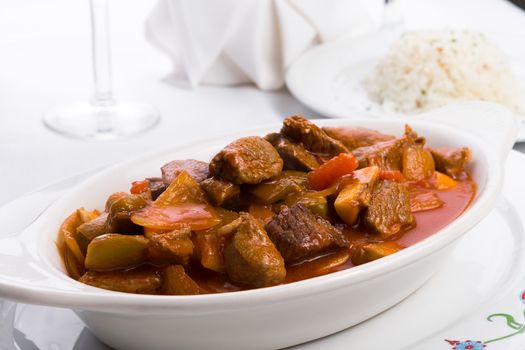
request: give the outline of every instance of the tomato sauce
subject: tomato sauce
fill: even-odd
[[[471,180],[468,179],[457,182],[457,186],[448,190],[437,190],[425,188],[425,191],[436,193],[440,199],[444,202],[443,206],[438,208],[414,213],[416,221],[416,226],[402,233],[402,235],[394,241],[404,247],[408,247],[417,243],[425,239],[445,227],[463,213],[471,203],[476,193],[476,184]],[[287,275],[284,283],[297,281],[343,270],[350,268],[354,266],[350,258],[352,247],[348,251],[347,249],[329,253],[314,260],[287,267]],[[355,229],[347,227],[343,229],[350,242],[378,241],[377,235],[362,229]],[[340,265],[335,263],[343,261]]]
[[[438,194],[439,198],[445,203],[442,207],[435,209],[413,213],[416,219],[416,227],[406,232],[396,241],[403,246],[407,247],[419,242],[430,236],[445,227],[466,210],[474,197],[476,190],[475,184],[469,180],[458,181],[455,188],[448,190],[428,190]]]
[[[467,209],[475,196],[476,186],[472,180],[468,179],[458,180],[454,188],[446,190],[437,190],[432,187],[419,184],[408,183],[408,186],[421,186],[428,193],[435,193],[444,204],[434,209],[419,211],[414,213],[416,225],[395,237],[394,242],[405,248],[415,244],[434,234],[453,221]],[[370,242],[382,242],[378,235],[369,231],[361,225],[351,227],[340,223],[335,225],[342,230],[351,243],[349,248],[326,252],[325,254],[303,262],[286,267],[287,274],[283,284],[290,283],[339,271],[354,267],[351,259],[352,253],[357,245]],[[218,293],[252,289],[253,287],[233,282],[224,274],[217,273],[205,268],[196,262],[192,264],[188,274],[198,285],[202,293]],[[59,249],[63,250],[59,243]]]

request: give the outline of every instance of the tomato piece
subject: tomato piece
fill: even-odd
[[[403,182],[405,179],[403,175],[400,171],[396,170],[381,170],[379,173],[378,178],[382,180],[386,180],[398,182]]]
[[[149,188],[149,181],[147,180],[144,180],[140,181],[136,181],[132,182],[132,186],[130,190],[130,193],[133,194],[140,194],[147,191]]]
[[[341,153],[320,166],[319,168],[312,171],[308,174],[309,182],[313,189],[318,190],[322,190],[328,187],[343,176],[352,173],[357,168],[358,162],[352,153]]]
[[[158,230],[172,230],[183,226],[187,226],[192,230],[204,230],[213,227],[222,221],[218,216],[215,209],[211,205],[200,203],[181,203],[181,204],[170,206],[161,206],[153,204],[142,209],[132,214],[131,219],[135,224],[151,229]]]

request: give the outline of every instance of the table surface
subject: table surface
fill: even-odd
[[[162,122],[152,130],[127,140],[95,143],[65,138],[46,129],[42,122],[42,113],[56,106],[89,99],[92,87],[88,1],[52,0],[2,0],[0,7],[0,161],[1,205],[21,195],[63,178],[125,159],[142,152],[175,145],[227,132],[236,131],[259,124],[281,121],[287,115],[301,113],[312,117],[319,116],[302,105],[284,89],[273,92],[262,92],[251,86],[227,87],[202,86],[194,90],[171,83],[169,79],[171,62],[145,41],[143,33],[144,21],[154,4],[154,0],[110,0],[112,19],[113,76],[116,98],[149,102],[161,110]],[[506,31],[525,33],[525,12],[502,0],[441,0],[404,0],[403,4],[406,27],[443,26],[470,27],[487,30],[500,30],[503,17]],[[525,146],[518,146],[520,150],[525,150]]]

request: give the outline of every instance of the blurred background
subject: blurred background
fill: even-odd
[[[270,91],[262,91],[249,84],[228,88],[217,86],[201,85],[193,89],[173,81],[171,59],[145,40],[145,21],[157,3],[151,0],[109,0],[114,91],[117,99],[145,101],[156,107],[162,115],[161,122],[152,130],[127,139],[108,142],[87,142],[64,137],[45,128],[42,122],[43,113],[54,107],[77,101],[85,101],[91,97],[93,89],[89,1],[63,0],[3,0],[0,5],[0,163],[0,181],[6,185],[0,195],[0,204],[4,204],[18,196],[65,177],[107,165],[145,151],[176,145],[190,140],[242,129],[252,125],[279,121],[289,114],[302,113],[312,117],[320,117],[288,93],[285,87]],[[403,24],[408,28],[460,26],[489,31],[499,30],[525,34],[525,13],[510,2],[503,0],[406,0],[401,3]]]

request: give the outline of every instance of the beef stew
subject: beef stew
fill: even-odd
[[[464,211],[475,196],[476,186],[469,173],[471,151],[467,149],[426,148],[424,138],[407,126],[404,134],[398,137],[363,128],[321,128],[300,116],[285,118],[282,130],[264,137],[245,137],[232,142],[211,159],[210,163],[194,160],[175,160],[162,167],[162,177],[139,179],[132,184],[130,193],[116,192],[107,198],[104,211],[79,209],[66,218],[59,230],[57,245],[69,277],[92,286],[120,292],[168,295],[189,295],[237,291],[289,283],[346,269],[391,255],[433,234],[452,221]]]

